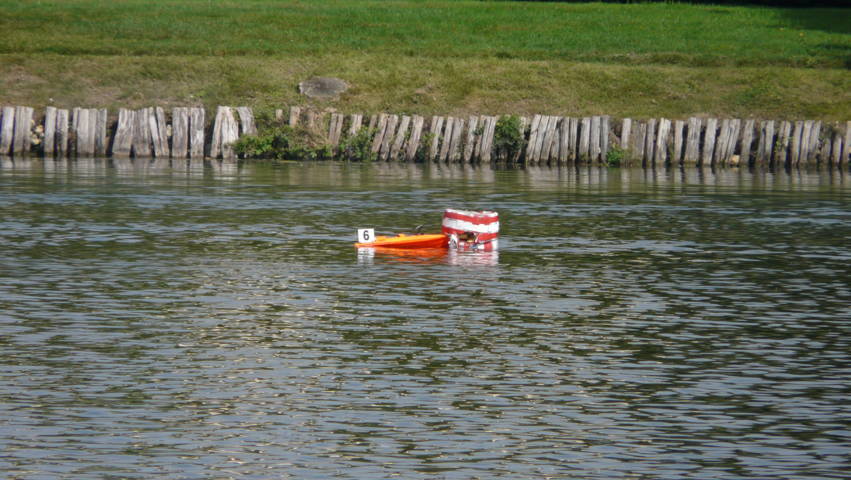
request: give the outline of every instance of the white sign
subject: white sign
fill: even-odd
[[[358,243],[374,243],[375,239],[374,229],[369,228],[367,229],[358,229],[357,231]]]

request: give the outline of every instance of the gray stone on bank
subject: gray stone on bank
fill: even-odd
[[[304,95],[311,98],[333,98],[346,91],[350,87],[347,83],[341,79],[330,77],[315,77],[299,83],[299,92]]]

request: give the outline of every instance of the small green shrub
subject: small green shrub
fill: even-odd
[[[261,158],[281,160],[286,159],[311,160],[330,158],[332,153],[330,149],[320,135],[307,129],[284,125],[282,126],[274,126],[263,129],[263,133],[256,135],[247,135],[240,138],[234,145],[235,152],[243,158]]]
[[[422,134],[420,139],[420,143],[415,156],[415,162],[421,163],[426,162],[432,160],[428,156],[431,144],[437,135],[433,132],[427,132]]]
[[[494,133],[493,147],[496,157],[500,159],[513,159],[517,157],[523,149],[526,143],[524,133],[521,129],[520,117],[513,115],[501,117],[496,123]]]
[[[606,155],[605,161],[607,166],[612,167],[620,167],[624,161],[626,152],[618,146],[612,145],[608,151]]]
[[[377,159],[377,155],[371,151],[372,141],[378,129],[361,128],[355,135],[346,138],[341,142],[340,149],[342,155],[351,160],[370,162]]]

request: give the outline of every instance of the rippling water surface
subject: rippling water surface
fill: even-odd
[[[168,167],[96,160],[67,163],[4,160],[0,166],[0,472],[11,478],[615,478],[847,478],[851,462],[851,181],[838,173],[513,169],[327,164]],[[355,229],[374,226],[378,233],[405,232],[420,224],[436,231],[445,207],[498,210],[503,227],[499,253],[401,257],[353,249]]]

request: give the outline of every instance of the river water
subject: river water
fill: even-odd
[[[836,172],[790,172],[531,169],[526,170],[329,163],[170,166],[126,161],[5,161],[0,162],[0,467],[3,478],[403,478],[410,479],[535,478],[847,478],[851,465],[851,180]],[[439,229],[443,208],[498,210],[502,226],[499,252],[401,256],[353,249],[356,228],[373,227],[378,234]]]

